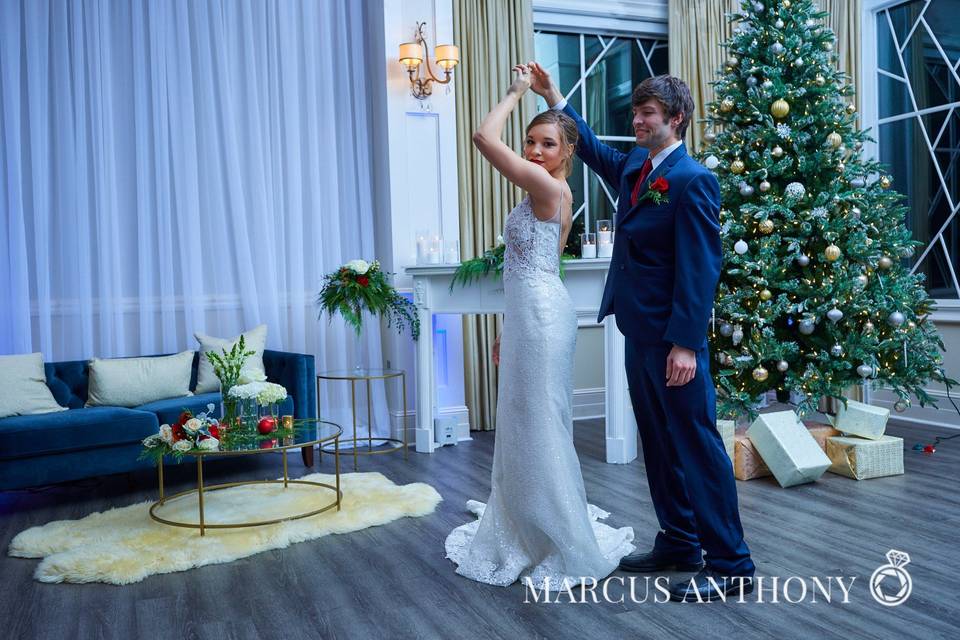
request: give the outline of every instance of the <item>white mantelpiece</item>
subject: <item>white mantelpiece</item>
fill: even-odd
[[[451,293],[450,286],[457,265],[406,267],[406,273],[413,278],[414,298],[422,327],[430,327],[433,314],[473,314],[502,313],[504,309],[502,281],[489,277],[467,287],[456,286]],[[624,364],[624,339],[611,315],[604,322],[606,433],[606,459],[608,463],[627,463],[637,458],[637,428],[630,402]],[[565,263],[565,284],[574,302],[580,326],[597,326],[596,319],[609,264],[607,259],[569,261]],[[417,404],[416,448],[418,452],[431,453],[438,446],[434,441],[433,421],[436,414],[436,388],[433,369],[434,357],[432,340],[421,340],[417,343],[416,374]]]

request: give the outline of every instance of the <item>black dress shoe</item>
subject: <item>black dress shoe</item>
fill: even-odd
[[[744,576],[721,577],[704,568],[691,579],[670,585],[670,597],[672,601],[687,602],[707,602],[721,599],[726,596],[734,598],[739,598],[743,595],[750,593],[754,590],[754,581],[752,577]]]
[[[680,557],[656,551],[642,553],[635,553],[621,558],[619,565],[620,570],[631,572],[653,572],[674,570],[679,571],[697,571],[704,566],[699,554],[695,556]]]

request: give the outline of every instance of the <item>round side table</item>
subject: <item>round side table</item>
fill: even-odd
[[[340,438],[341,452],[345,442],[351,445],[354,461],[354,470],[358,471],[358,456],[391,453],[402,449],[405,461],[408,457],[406,384],[405,371],[389,369],[359,369],[328,371],[317,374],[317,403],[318,419],[320,415],[320,381],[349,381],[351,389],[352,430],[352,437]],[[372,436],[372,413],[371,382],[377,380],[387,381],[399,378],[401,382],[401,391],[403,406],[401,422],[402,439]],[[356,390],[357,384],[365,384],[366,389],[368,433],[366,437],[358,436]],[[330,445],[318,447],[319,453],[334,453]]]

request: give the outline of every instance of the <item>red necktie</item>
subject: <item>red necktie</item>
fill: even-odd
[[[631,196],[631,205],[635,206],[637,203],[642,185],[651,172],[652,170],[652,162],[649,156],[641,167],[641,171],[633,189]]]

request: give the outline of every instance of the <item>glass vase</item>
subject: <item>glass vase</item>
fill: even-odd
[[[260,416],[259,415],[258,406],[256,398],[245,398],[239,400],[239,419],[244,428],[251,430],[255,429]]]

